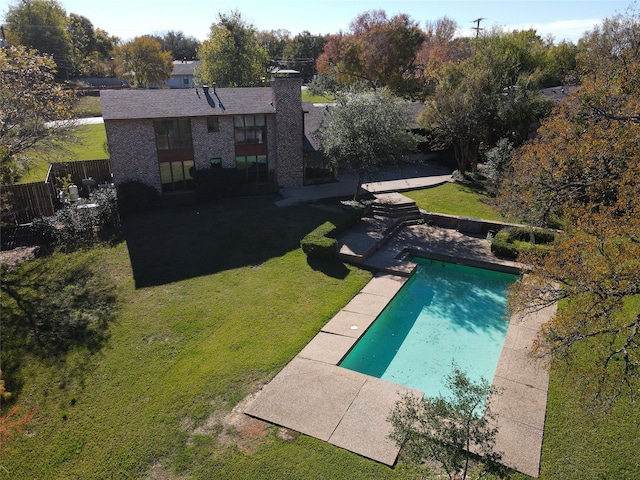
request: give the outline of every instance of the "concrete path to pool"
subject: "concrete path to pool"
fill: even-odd
[[[387,438],[392,429],[387,419],[398,399],[405,394],[423,396],[421,392],[336,366],[406,281],[407,277],[388,274],[377,274],[272,381],[268,383],[245,410],[246,414],[323,440],[389,466],[395,463],[400,449]],[[496,451],[503,452],[503,463],[509,467],[533,477],[538,477],[547,397],[548,373],[542,362],[529,354],[541,325],[555,313],[552,308],[532,314],[511,319],[493,384],[500,393],[492,397],[491,403],[499,431],[496,441]],[[408,250],[439,259],[454,259],[460,263],[495,264],[508,268],[520,266],[492,257],[487,240],[462,234],[454,230],[415,225],[406,228],[374,255],[397,259],[405,257]]]

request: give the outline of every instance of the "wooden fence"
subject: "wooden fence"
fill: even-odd
[[[30,183],[26,184],[11,185],[2,187],[2,226],[14,225],[13,226],[29,223],[35,218],[46,216],[50,216],[55,213],[54,196],[52,189],[52,185],[45,183]]]
[[[92,178],[98,183],[111,183],[111,173],[109,160],[86,160],[88,161],[60,162],[50,164],[49,170],[45,179],[45,183],[53,184],[57,186],[57,178],[61,178],[70,174],[72,182],[80,187],[83,179]]]
[[[71,175],[71,180],[82,192],[82,180],[91,177],[99,184],[111,183],[111,173],[109,160],[91,160],[87,161],[61,162],[51,164],[49,168],[45,182],[11,185],[2,187],[2,225],[6,227],[28,224],[36,218],[53,215],[62,205],[58,198],[58,194],[62,184],[56,179]]]

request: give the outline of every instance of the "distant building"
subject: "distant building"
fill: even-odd
[[[182,60],[173,61],[173,70],[170,78],[164,82],[166,86],[173,89],[192,88],[195,86],[194,80],[195,76],[195,70],[200,66],[201,62],[198,60],[194,61]]]

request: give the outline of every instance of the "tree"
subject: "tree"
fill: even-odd
[[[482,415],[483,407],[491,392],[491,388],[487,381],[482,379],[477,383],[472,382],[455,364],[452,373],[447,376],[446,386],[452,391],[450,396],[440,395],[435,397],[421,398],[406,394],[397,403],[389,418],[393,428],[390,438],[399,446],[410,463],[421,466],[428,460],[435,460],[442,466],[450,480],[466,478],[471,457],[475,455],[485,463],[485,469],[495,468],[502,455],[494,451],[496,428],[490,425],[494,419],[488,404]]]
[[[56,147],[56,141],[69,134],[71,125],[67,120],[74,117],[76,102],[75,94],[55,82],[55,64],[50,56],[43,56],[36,51],[19,46],[0,49],[0,169],[2,185],[15,182],[31,163],[31,154],[44,149]]]
[[[142,37],[137,37],[131,41],[120,46],[115,49],[115,55],[116,73],[121,77],[126,79],[137,86],[147,88],[151,85],[160,86],[170,77],[173,70],[172,56],[170,52],[163,51],[159,42],[149,37],[144,36]]]
[[[284,51],[290,41],[290,32],[282,29],[266,31],[257,32],[258,39],[261,45],[266,49],[269,61],[269,66],[273,68],[277,68],[281,67],[285,64],[284,59]]]
[[[199,48],[200,48],[201,42],[194,37],[185,35],[182,31],[173,31],[172,30],[151,36],[160,43],[163,51],[171,52],[173,60],[194,60],[198,57],[197,53]]]
[[[260,86],[263,81],[268,60],[267,50],[260,44],[255,27],[245,22],[239,11],[235,10],[227,14],[218,13],[218,23],[212,25],[208,39],[203,42],[199,54],[202,64],[198,74],[202,81],[212,84],[214,82],[223,87]]]
[[[72,68],[72,73],[75,75],[86,73],[86,66],[89,62],[88,60],[90,56],[96,49],[96,43],[93,25],[89,19],[83,16],[71,13],[68,20],[67,29],[70,38],[71,46],[69,55]]]
[[[415,89],[415,62],[417,53],[424,40],[424,34],[417,24],[406,14],[400,14],[388,19],[384,10],[364,12],[350,24],[351,33],[330,36],[325,44],[323,53],[317,60],[317,70],[325,74],[329,73],[334,65],[342,84],[347,85],[363,80],[367,82],[370,88],[388,87],[394,93],[401,96],[410,96]]]
[[[539,87],[546,76],[544,51],[533,54],[529,52],[530,48],[536,51],[541,47],[540,40],[533,31],[505,33],[494,31],[474,41],[475,51],[471,57],[458,63],[449,63],[445,66],[434,93],[428,100],[418,123],[429,132],[433,147],[441,149],[452,148],[460,173],[476,169],[481,144],[493,147],[498,139],[506,138],[517,146],[529,137],[530,127],[549,112],[550,104],[539,91]]]
[[[640,329],[640,306],[632,301],[640,295],[640,123],[638,108],[640,95],[640,24],[637,14],[606,21],[583,39],[577,68],[582,72],[580,90],[556,107],[552,115],[541,123],[537,137],[515,152],[510,165],[511,173],[505,180],[502,193],[498,200],[505,214],[517,214],[532,223],[544,224],[559,217],[565,227],[565,233],[550,252],[531,254],[522,259],[534,267],[528,281],[520,284],[511,297],[511,307],[515,312],[541,308],[561,301],[556,317],[544,327],[538,351],[558,360],[572,358],[585,347],[590,349],[590,360],[574,364],[577,379],[582,379],[584,390],[595,404],[607,405],[625,392],[633,397],[637,392],[640,369],[639,335]]]
[[[426,22],[425,39],[416,57],[417,74],[419,77],[423,95],[433,94],[436,86],[446,66],[452,62],[460,62],[472,55],[469,39],[454,36],[458,28],[457,23],[446,16],[433,22]]]
[[[67,19],[66,12],[60,3],[55,0],[17,0],[14,4],[9,6],[5,18],[8,40],[11,45],[20,45],[37,50],[42,54],[48,54],[52,56],[57,66],[57,75],[61,78],[68,78],[72,68],[70,60],[71,43],[67,30]]]
[[[304,82],[311,82],[317,72],[315,67],[317,58],[323,50],[324,46],[326,40],[324,36],[314,35],[307,31],[304,31],[294,37],[287,43],[283,54],[289,68],[300,71]]]
[[[409,104],[391,95],[388,91],[382,90],[373,93],[353,95],[339,98],[337,105],[331,108],[327,123],[321,128],[322,146],[323,151],[336,165],[348,167],[359,175],[353,200],[358,200],[361,186],[367,173],[374,171],[383,165],[398,161],[408,152],[416,150],[419,136],[408,131],[411,110]]]

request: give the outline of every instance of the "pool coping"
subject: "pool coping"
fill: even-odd
[[[388,416],[398,400],[404,395],[423,396],[423,392],[342,368],[337,365],[406,282],[409,277],[380,273],[375,276],[347,305],[336,314],[284,369],[265,386],[245,410],[246,414],[314,437],[392,467],[397,459],[399,447],[387,437],[392,430]],[[537,312],[512,317],[492,384],[498,393],[489,397],[498,430],[495,450],[502,453],[502,464],[533,477],[538,477],[547,399],[548,372],[543,361],[531,356],[533,344],[541,325],[554,316],[555,306]],[[501,261],[499,268],[519,268],[518,263]],[[456,263],[468,264],[475,260],[455,258]],[[429,252],[422,251],[421,256],[428,256]]]

